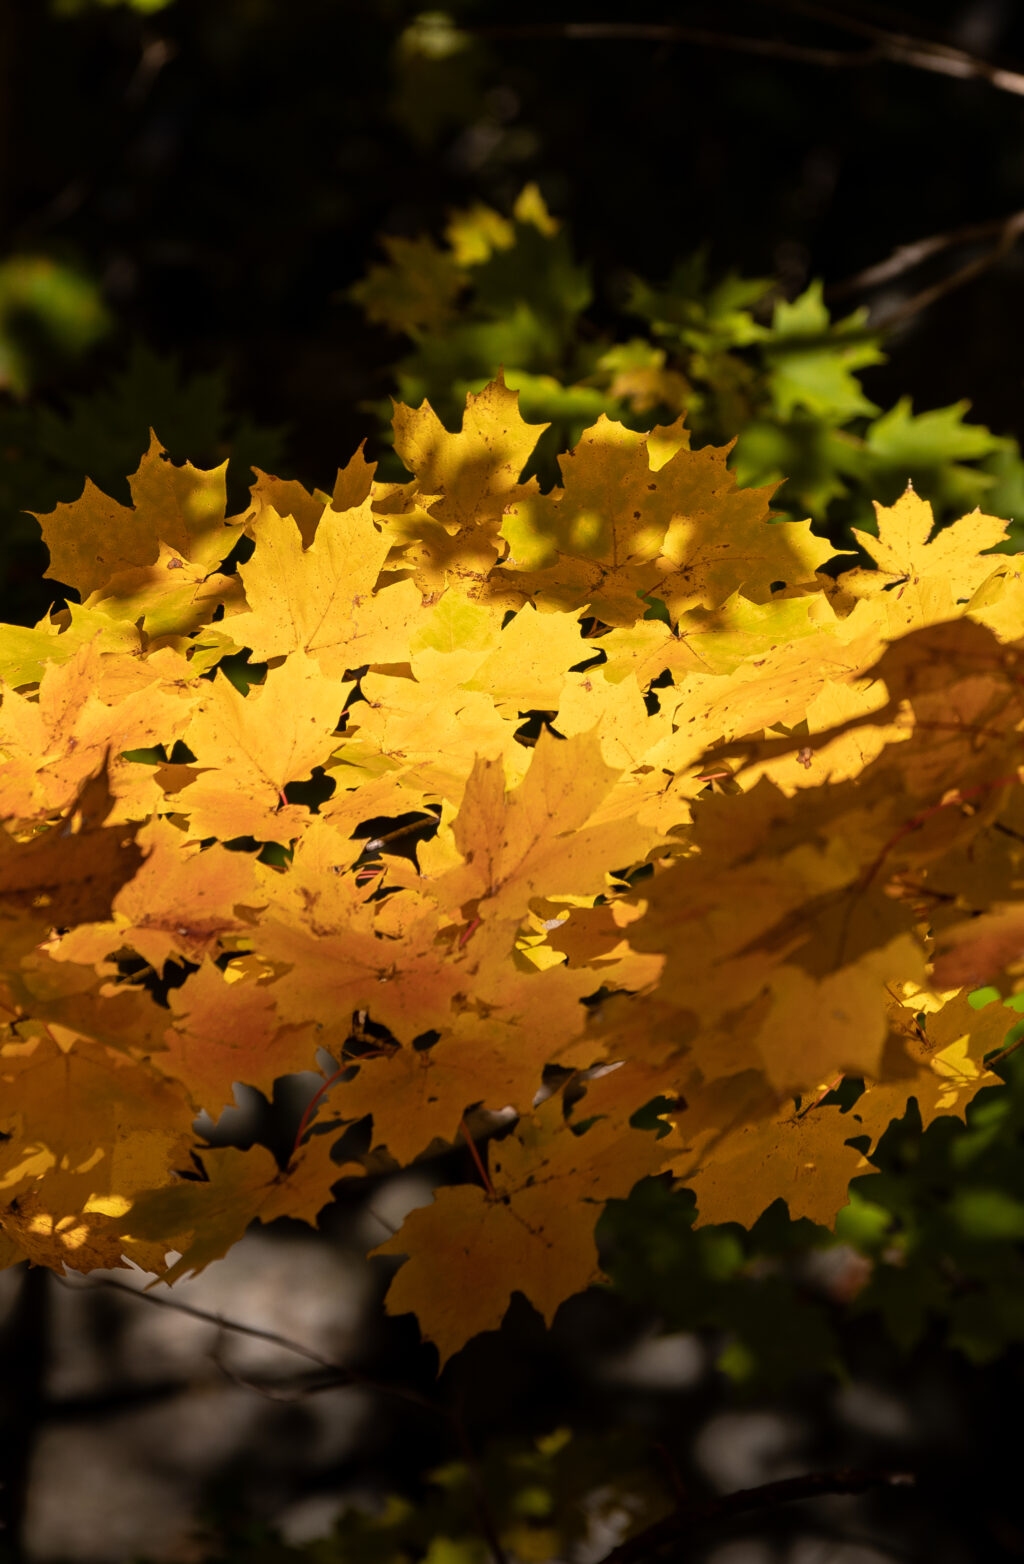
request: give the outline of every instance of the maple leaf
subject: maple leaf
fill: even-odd
[[[96,963],[123,945],[130,945],[159,972],[170,958],[197,961],[216,951],[220,940],[249,926],[234,910],[237,905],[256,906],[261,902],[254,860],[214,844],[203,851],[167,820],[155,820],[138,831],[137,841],[147,856],[132,879],[121,887],[113,901],[113,918],[108,921],[90,920],[90,925],[73,930],[62,938],[57,958]]]
[[[994,906],[991,910],[944,929],[938,936],[939,952],[934,962],[933,979],[937,986],[945,989],[988,984],[1008,973],[1015,975],[1024,959],[1024,902],[1012,902]]]
[[[332,1187],[344,1177],[363,1173],[360,1167],[333,1162],[330,1143],[320,1136],[301,1148],[286,1169],[280,1169],[268,1149],[257,1144],[245,1152],[231,1146],[202,1152],[206,1180],[184,1180],[167,1187],[140,1190],[120,1222],[122,1242],[159,1244],[178,1251],[178,1258],[168,1267],[160,1266],[160,1279],[170,1284],[180,1277],[195,1275],[234,1246],[255,1219],[268,1223],[286,1214],[315,1226],[317,1215],[330,1200]]]
[[[180,805],[190,814],[193,831],[199,836],[215,835],[227,838],[250,834],[264,840],[289,843],[300,831],[306,817],[304,809],[282,803],[283,789],[290,782],[307,778],[315,766],[329,759],[335,744],[334,736],[350,684],[337,684],[324,673],[313,657],[295,652],[285,663],[269,671],[264,684],[243,696],[222,673],[214,680],[209,694],[193,712],[185,739],[196,756],[197,765],[206,772],[180,791]]]
[[[984,1067],[984,1057],[1002,1046],[1016,1013],[997,1002],[990,1002],[978,1010],[971,1005],[965,990],[944,998],[940,1008],[917,1021],[913,1014],[920,999],[910,999],[910,1006],[902,1012],[902,1027],[896,1014],[892,1014],[903,1043],[898,1064],[891,1056],[885,1074],[892,1078],[871,1080],[855,1105],[858,1117],[873,1140],[883,1133],[891,1121],[903,1115],[910,1097],[917,1100],[923,1128],[927,1128],[939,1116],[954,1115],[966,1120],[966,1107],[981,1089],[1002,1084],[999,1077]]]
[[[400,890],[383,902],[370,901],[374,888],[358,885],[355,876],[341,876],[328,897],[299,911],[285,886],[280,901],[272,895],[261,918],[257,946],[260,956],[283,969],[272,987],[282,1020],[299,1023],[366,1010],[402,1042],[443,1025],[453,996],[460,988],[460,975],[438,938],[441,926],[436,907],[416,892]]]
[[[739,589],[756,598],[766,598],[774,581],[806,581],[833,550],[810,536],[809,524],[768,524],[767,490],[739,490],[725,464],[731,446],[691,451],[684,445],[660,464],[651,460],[648,439],[602,416],[568,456],[560,458],[564,486],[548,495],[527,496],[511,505],[502,529],[514,558],[498,577],[536,597],[569,610],[587,605],[606,625],[631,626],[643,615],[645,594],[663,598],[675,619],[691,607],[717,608]]]
[[[424,617],[420,594],[409,580],[375,589],[392,542],[378,524],[370,501],[340,513],[329,507],[320,517],[312,542],[304,549],[298,524],[267,506],[260,510],[252,527],[256,544],[252,558],[240,568],[249,610],[232,616],[225,625],[238,646],[248,647],[258,661],[304,653],[317,660],[325,678],[341,681],[346,671],[370,663],[402,662],[411,636]]]
[[[428,589],[443,586],[448,573],[485,574],[503,550],[498,537],[502,516],[519,487],[519,477],[547,424],[527,425],[518,411],[518,392],[508,389],[501,374],[478,394],[469,394],[461,431],[454,434],[446,430],[427,401],[418,410],[396,405],[394,419],[394,448],[406,467],[413,473],[421,494],[429,497],[425,507],[426,527],[421,545],[406,550]]]
[[[932,507],[909,487],[891,508],[875,503],[878,522],[878,537],[854,528],[854,535],[875,561],[879,573],[893,582],[916,582],[936,577],[949,581],[960,598],[969,598],[1001,561],[980,551],[993,548],[1005,540],[1007,522],[977,511],[940,530],[930,539],[934,525]],[[845,578],[840,576],[839,584],[842,588]]]
[[[493,1148],[492,1193],[472,1184],[438,1189],[430,1206],[411,1211],[399,1232],[370,1253],[409,1257],[389,1288],[386,1303],[389,1314],[416,1313],[423,1336],[437,1345],[441,1367],[475,1333],[499,1328],[514,1291],[523,1291],[549,1324],[561,1302],[599,1278],[598,1259],[593,1233],[597,1203],[627,1195],[636,1182],[659,1168],[665,1157],[655,1136],[599,1120],[579,1136],[563,1121],[561,1099],[556,1096],[519,1125],[516,1134]]]
[[[34,700],[17,692],[5,692],[0,714],[0,744],[8,756],[0,783],[0,812],[27,818],[65,809],[79,788],[110,753],[112,784],[125,767],[116,757],[126,750],[177,737],[188,721],[189,692],[166,687],[155,669],[134,682],[134,689],[121,686],[119,654],[103,654],[95,640],[80,645],[68,660],[48,666]],[[121,689],[112,704],[110,679]]]
[[[832,1226],[837,1212],[848,1203],[848,1184],[854,1176],[875,1171],[861,1153],[844,1142],[865,1133],[854,1113],[844,1114],[836,1107],[822,1104],[800,1115],[792,1110],[742,1125],[714,1141],[713,1148],[696,1172],[688,1154],[670,1166],[683,1183],[695,1193],[698,1209],[697,1226],[735,1221],[749,1228],[778,1197],[786,1201],[792,1221],[805,1217],[823,1226]]]
[[[308,549],[314,540],[318,526],[326,508],[332,505],[331,497],[319,490],[311,492],[296,480],[284,480],[254,468],[256,479],[250,490],[252,507],[255,514],[247,524],[249,534],[258,534],[262,531],[261,514],[264,510],[271,510],[279,518],[292,518],[298,526],[303,550]],[[361,505],[369,494],[369,484],[367,489],[355,503]],[[349,509],[349,505],[333,505],[336,510]]]
[[[0,1192],[0,1244],[5,1240],[10,1246],[5,1263],[14,1264],[27,1259],[31,1264],[47,1266],[61,1274],[66,1268],[73,1271],[90,1272],[98,1268],[115,1269],[123,1266],[125,1246],[118,1233],[116,1223],[108,1212],[90,1207],[88,1198],[71,1195],[76,1210],[66,1212],[53,1203],[58,1194],[51,1180],[45,1190],[25,1189],[5,1203]]]
[[[149,447],[129,483],[133,504],[128,508],[105,495],[87,478],[81,498],[38,517],[51,560],[45,575],[79,591],[83,601],[106,586],[118,572],[153,565],[163,543],[193,564],[208,566],[227,557],[242,522],[226,522],[226,462],[206,473],[187,463],[178,468],[169,461],[154,432]]]
[[[182,986],[170,992],[169,1003],[175,1022],[163,1032],[164,1051],[153,1055],[154,1067],[184,1084],[193,1099],[216,1120],[233,1099],[233,1085],[242,1081],[271,1097],[275,1080],[282,1076],[314,1069],[318,1043],[310,1026],[284,1026],[277,1012],[273,990],[245,980],[229,966],[224,973],[207,958]]]
[[[145,1063],[84,1037],[72,1037],[63,1048],[50,1035],[0,1045],[0,1080],[3,1084],[3,1107],[0,1116],[11,1139],[3,1146],[7,1182],[28,1154],[44,1153],[50,1164],[45,1177],[45,1195],[61,1218],[81,1207],[81,1200],[98,1196],[119,1196],[142,1184],[162,1184],[177,1159],[185,1160],[193,1137],[194,1107],[180,1085],[155,1075]],[[60,1185],[67,1180],[79,1204],[60,1204]]]
[[[501,762],[478,761],[466,785],[462,806],[453,824],[454,838],[465,864],[450,870],[435,883],[435,892],[444,906],[455,910],[475,901],[480,918],[520,922],[533,896],[555,893],[595,894],[604,889],[609,868],[636,863],[657,840],[656,834],[630,819],[600,819],[600,810],[618,774],[602,762],[598,738],[592,732],[561,741],[544,731],[535,746],[529,770],[519,787],[508,796]]]
[[[52,827],[27,842],[16,842],[7,832],[0,832],[0,908],[7,913],[44,908],[47,922],[53,926],[85,923],[106,916],[119,889],[134,876],[144,857],[135,839],[137,827],[103,826],[112,802],[109,789],[106,755],[99,775],[83,783],[61,828]]]
[[[439,1039],[425,1046],[406,1047],[358,1061],[358,1075],[335,1088],[331,1106],[345,1119],[373,1114],[374,1145],[385,1145],[397,1162],[408,1163],[436,1138],[453,1141],[466,1111],[479,1105],[494,1110],[512,1107],[519,1113],[528,1112],[542,1083],[545,1063],[583,1030],[586,1014],[580,1001],[594,990],[598,978],[586,970],[572,971],[559,964],[541,972],[510,968],[507,950],[473,942],[459,966],[463,987],[452,996],[450,1011]]]

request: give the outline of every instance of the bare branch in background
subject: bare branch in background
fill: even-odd
[[[676,24],[580,22],[468,26],[461,29],[470,35],[488,38],[561,38],[565,39],[686,43],[831,68],[862,67],[880,63],[892,63],[963,79],[979,79],[1002,91],[1024,96],[1024,73],[1000,67],[958,48],[937,41],[895,31],[806,0],[756,0],[766,7],[792,12],[870,40],[870,46],[862,51],[831,49]]]
[[[475,36],[504,39],[549,37],[582,40],[639,41],[692,44],[831,68],[870,65],[884,58],[884,52],[874,47],[856,53],[850,50],[818,48],[772,39],[747,36],[676,24],[594,22],[590,23],[550,23],[467,26],[460,30]]]
[[[1008,228],[1018,234],[1024,227],[1024,210],[1006,217],[968,225],[898,246],[889,257],[825,289],[825,298],[836,299],[870,289],[893,280],[947,249],[993,237],[1001,239]]]
[[[679,1507],[675,1512],[618,1545],[602,1560],[600,1564],[637,1564],[664,1549],[678,1546],[694,1526],[733,1519],[739,1516],[774,1509],[779,1505],[827,1495],[858,1494],[880,1487],[914,1486],[915,1476],[911,1472],[876,1469],[842,1469],[810,1473],[735,1492],[707,1501]]]
[[[229,1319],[219,1314],[202,1309],[178,1299],[161,1297],[110,1277],[104,1277],[83,1283],[72,1282],[67,1277],[58,1275],[56,1279],[71,1291],[82,1293],[101,1287],[108,1287],[159,1307],[167,1308],[214,1325],[222,1330],[266,1341],[308,1359],[333,1375],[332,1386],[349,1386],[400,1399],[438,1416],[446,1416],[445,1410],[414,1390],[367,1378],[358,1371],[336,1363],[308,1347],[276,1332]],[[254,1389],[262,1387],[240,1379],[232,1370],[230,1377]],[[329,1388],[319,1380],[316,1389]],[[224,1367],[214,1355],[219,1367]]]
[[[999,90],[1024,96],[1024,73],[1003,68],[959,48],[936,40],[890,29],[856,15],[820,4],[817,0],[755,0],[761,6],[803,16],[848,33],[869,39],[885,60],[961,79],[981,79]]]
[[[1018,212],[1003,221],[998,230],[998,241],[990,250],[959,268],[948,276],[925,288],[874,323],[878,329],[887,330],[903,322],[987,271],[1010,252],[1024,230],[1024,212]]]

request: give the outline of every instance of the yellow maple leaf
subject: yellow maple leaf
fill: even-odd
[[[947,580],[955,589],[958,599],[969,598],[1001,562],[998,558],[981,554],[1005,540],[1007,522],[975,511],[932,535],[934,522],[931,505],[909,487],[891,508],[875,503],[878,525],[878,537],[854,528],[855,537],[875,561],[878,573],[894,582],[915,582],[935,578]],[[839,576],[839,587],[844,586],[844,576]]]
[[[107,585],[118,572],[155,563],[161,542],[191,563],[208,566],[228,556],[242,520],[226,521],[226,461],[217,468],[204,472],[187,463],[178,468],[169,461],[154,432],[149,447],[129,484],[133,505],[127,508],[104,494],[87,478],[81,499],[37,517],[51,558],[45,575],[79,591],[83,601]]]
[[[455,842],[465,862],[435,881],[434,892],[443,906],[455,910],[477,902],[479,918],[520,923],[532,897],[541,894],[596,894],[604,889],[610,867],[626,867],[642,859],[657,840],[657,833],[629,818],[600,820],[600,809],[619,774],[601,760],[599,739],[591,732],[560,741],[545,730],[533,751],[531,764],[521,784],[508,796],[502,762],[477,761],[466,787],[462,805],[453,825]]]

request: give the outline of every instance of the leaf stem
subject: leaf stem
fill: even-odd
[[[490,1178],[477,1146],[469,1131],[464,1118],[460,1122],[460,1128],[472,1157],[486,1192],[490,1199],[496,1198],[496,1192]]]

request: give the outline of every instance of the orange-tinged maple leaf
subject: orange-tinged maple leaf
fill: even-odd
[[[8,1014],[44,1025],[53,1039],[66,1051],[79,1038],[88,1038],[135,1057],[160,1048],[166,1014],[146,989],[107,980],[120,977],[114,962],[74,963],[65,956],[58,937],[43,941],[20,961],[20,966],[7,972]],[[74,938],[77,928],[62,938]],[[0,956],[0,971],[5,966]]]
[[[359,1060],[358,1075],[334,1088],[331,1107],[345,1120],[373,1114],[375,1145],[384,1145],[398,1162],[408,1163],[436,1138],[454,1140],[462,1117],[472,1106],[528,1112],[542,1083],[544,1065],[584,1028],[586,1013],[580,1000],[592,993],[601,979],[589,970],[571,971],[561,964],[539,972],[510,967],[507,949],[472,942],[458,968],[465,988],[452,996],[450,1012],[439,1038],[427,1046],[401,1048],[382,1057]]]
[[[145,1063],[86,1038],[73,1038],[65,1049],[45,1034],[26,1043],[0,1044],[0,1078],[3,1102],[0,1118],[13,1134],[4,1156],[22,1157],[26,1149],[44,1148],[69,1175],[88,1175],[86,1196],[117,1196],[144,1184],[162,1184],[177,1159],[185,1160],[193,1137],[192,1126],[195,1110],[182,1087],[153,1073]],[[66,1205],[60,1216],[75,1208]]]
[[[0,748],[6,756],[0,788],[0,813],[22,817],[41,816],[66,808],[82,783],[101,765],[108,753],[115,758],[123,751],[176,738],[188,722],[189,692],[164,688],[160,680],[146,679],[111,705],[106,700],[105,678],[119,661],[117,654],[103,654],[94,641],[81,645],[67,661],[49,666],[40,684],[37,702],[17,692],[6,692],[0,710]],[[111,767],[114,784],[122,763],[112,758]]]
[[[125,1265],[123,1257],[125,1246],[119,1235],[116,1223],[108,1213],[81,1208],[68,1212],[54,1202],[59,1192],[49,1179],[45,1189],[25,1190],[5,1204],[0,1192],[0,1243],[5,1238],[13,1249],[8,1265],[26,1259],[33,1265],[43,1265],[60,1273],[66,1268],[74,1271],[89,1272],[98,1268],[115,1269]]]
[[[664,1152],[654,1135],[598,1121],[579,1136],[562,1119],[561,1099],[556,1096],[520,1125],[515,1135],[492,1148],[492,1194],[470,1184],[439,1189],[431,1205],[412,1211],[397,1234],[371,1253],[409,1256],[389,1289],[385,1304],[392,1315],[415,1311],[423,1335],[437,1345],[441,1366],[475,1333],[499,1328],[514,1291],[523,1291],[550,1325],[559,1304],[600,1277],[593,1233],[597,1203],[628,1195],[634,1184],[663,1164]]]
[[[877,1076],[888,1031],[888,983],[924,964],[919,944],[909,933],[899,935],[887,947],[867,952],[860,961],[818,978],[791,964],[778,968],[769,980],[772,1006],[751,1040],[762,1057],[765,1075],[780,1094],[799,1094],[813,1088],[816,1083],[842,1075]]]
[[[54,927],[86,923],[108,916],[116,893],[135,875],[143,861],[143,852],[136,840],[137,827],[103,826],[111,805],[106,756],[97,777],[87,778],[74,798],[63,826],[53,826],[26,842],[17,842],[6,832],[0,830],[0,907],[6,914],[37,910]]]
[[[865,1133],[854,1112],[843,1114],[837,1106],[821,1105],[799,1115],[791,1111],[743,1125],[716,1139],[695,1172],[692,1153],[688,1152],[669,1165],[682,1182],[696,1194],[698,1213],[696,1226],[733,1221],[749,1227],[778,1197],[786,1201],[792,1221],[804,1217],[824,1226],[832,1226],[837,1212],[849,1202],[848,1185],[854,1176],[875,1171],[860,1152],[844,1143]]]
[[[175,1022],[163,1032],[164,1051],[153,1055],[154,1067],[182,1083],[194,1101],[216,1120],[233,1099],[233,1085],[243,1082],[271,1097],[275,1080],[285,1075],[314,1069],[318,1042],[310,1025],[285,1025],[277,1012],[273,989],[240,979],[229,967],[224,973],[208,959],[167,997]]]
[[[139,829],[137,841],[147,855],[134,877],[116,893],[112,920],[73,930],[63,938],[55,956],[60,960],[98,962],[124,945],[132,947],[159,972],[170,958],[200,962],[204,955],[216,953],[219,940],[249,927],[234,910],[239,905],[258,906],[261,900],[255,862],[247,855],[231,852],[215,843],[202,852],[186,833],[160,818]]]
[[[991,910],[942,930],[938,937],[939,952],[934,962],[933,979],[937,986],[944,989],[984,985],[998,980],[1006,974],[1016,975],[1024,962],[1024,901],[995,905]]]
[[[437,908],[415,892],[400,890],[383,902],[367,904],[373,885],[359,889],[353,877],[343,878],[339,895],[300,914],[286,900],[278,907],[272,899],[261,919],[256,944],[260,957],[288,968],[272,987],[282,1019],[295,1023],[340,1017],[346,1026],[354,1011],[365,1010],[403,1042],[443,1025],[453,996],[460,989],[460,974],[440,941]]]
[[[161,1268],[160,1279],[170,1284],[182,1276],[196,1275],[235,1244],[254,1220],[270,1222],[285,1214],[315,1225],[317,1215],[330,1200],[332,1187],[343,1177],[363,1172],[360,1167],[335,1163],[330,1156],[331,1144],[325,1137],[316,1137],[299,1151],[286,1169],[279,1169],[271,1153],[258,1144],[246,1151],[231,1147],[203,1151],[203,1163],[208,1175],[206,1181],[184,1180],[164,1188],[150,1188],[137,1193],[130,1210],[121,1219],[120,1228],[123,1240],[157,1243],[164,1239],[167,1249],[177,1249],[180,1257],[168,1268]]]

